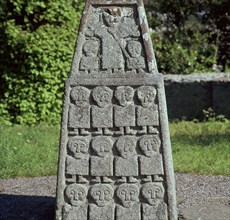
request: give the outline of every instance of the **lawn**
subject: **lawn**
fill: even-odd
[[[177,172],[187,172],[201,174],[230,175],[230,121],[222,122],[212,122],[198,123],[182,121],[177,123],[170,123],[170,129],[174,163],[174,170]],[[18,176],[29,176],[52,175],[56,174],[58,155],[59,133],[59,128],[56,126],[50,126],[43,124],[42,125],[32,126],[21,126],[23,125],[6,126],[0,125],[0,178],[10,178]]]
[[[174,167],[175,172],[187,172],[200,174],[223,175],[230,175],[230,121],[224,122],[209,122],[201,123],[187,122],[183,121],[178,123],[171,123],[170,125],[171,141],[173,153]]]

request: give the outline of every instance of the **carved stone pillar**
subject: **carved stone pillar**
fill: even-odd
[[[57,192],[56,220],[68,220],[72,219],[89,220],[151,220],[155,219],[164,220],[177,220],[175,188],[171,149],[164,88],[162,75],[158,72],[145,12],[142,0],[87,0],[81,22],[70,75],[65,84],[65,92],[63,102]]]

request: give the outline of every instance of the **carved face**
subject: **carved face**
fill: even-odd
[[[141,54],[142,46],[140,42],[136,41],[130,41],[129,43],[128,41],[127,47],[128,53],[129,53],[131,57],[136,58],[141,56]]]
[[[72,184],[68,186],[67,187],[65,190],[65,194],[67,198],[69,204],[74,205],[72,206],[77,206],[84,202],[86,198],[87,194],[87,190],[85,186],[76,184]]]
[[[92,147],[95,153],[100,157],[104,157],[111,154],[112,152],[113,142],[109,137],[105,136],[97,136],[99,137],[95,137],[92,142]]]
[[[89,144],[87,139],[82,137],[81,138],[79,137],[76,137],[69,139],[68,144],[68,148],[72,154],[73,154],[75,158],[81,158],[82,156],[83,155],[88,153]]]
[[[137,91],[137,93],[139,100],[140,100],[142,105],[144,108],[148,108],[154,101],[156,96],[156,91],[154,87],[150,86],[144,86],[140,87]]]
[[[119,138],[116,144],[117,149],[121,157],[125,158],[129,158],[135,156],[136,154],[136,141],[134,137],[130,136],[124,136]]]
[[[158,206],[163,200],[164,193],[164,189],[162,183],[148,183],[144,184],[141,190],[141,193],[144,198],[150,205],[154,206]]]
[[[114,16],[106,12],[103,12],[103,16],[105,24],[109,27],[117,27],[121,21],[121,18],[120,17],[116,15]]]
[[[112,94],[112,90],[105,86],[100,86],[102,87],[96,87],[93,91],[93,97],[99,107],[103,108],[111,104]]]
[[[138,199],[139,191],[138,186],[131,184],[121,184],[117,189],[116,194],[120,201],[122,205],[123,206],[127,208],[131,207]]]
[[[121,86],[117,88],[115,92],[115,96],[119,102],[121,106],[126,106],[131,102],[133,101],[134,91],[134,89],[129,86]]]
[[[83,47],[83,52],[84,52],[86,56],[91,57],[96,57],[99,49],[99,45],[98,42],[97,42],[93,40],[89,40],[87,41],[86,41]]]
[[[147,135],[143,137],[142,137],[139,142],[139,145],[141,150],[145,156],[150,157],[157,153],[159,151],[160,145],[160,141],[158,137],[156,136],[151,136]]]
[[[91,187],[90,194],[92,198],[96,204],[97,205],[101,207],[105,206],[111,202],[112,201],[114,192],[112,186],[111,186],[107,184],[98,184]]]
[[[71,91],[71,94],[70,95],[75,104],[79,106],[83,106],[89,104],[89,100],[90,92],[87,88],[80,86],[76,86],[78,87],[74,87]]]

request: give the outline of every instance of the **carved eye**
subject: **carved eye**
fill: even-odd
[[[110,94],[106,93],[104,95],[104,101],[107,102],[109,101],[109,95]]]
[[[137,193],[133,190],[131,190],[130,193],[130,195],[135,195]]]
[[[99,191],[95,191],[94,194],[96,196],[100,197],[101,195],[101,191],[97,190]]]
[[[162,191],[158,188],[156,188],[155,191],[156,193],[160,193]]]
[[[85,144],[81,144],[80,148],[81,146],[81,152],[83,152],[83,153],[87,151],[86,146]]]
[[[126,195],[128,193],[124,190],[123,190],[119,193],[122,195]]]
[[[104,194],[107,196],[110,195],[110,191],[109,190],[105,190]]]
[[[134,151],[134,149],[133,145],[130,145],[129,147],[129,151],[132,152]]]
[[[74,148],[78,148],[79,144],[78,143],[74,143],[73,146]]]
[[[71,190],[70,193],[70,195],[75,195],[75,191],[73,190]]]
[[[150,194],[152,193],[152,190],[150,189],[148,189],[147,193]]]
[[[84,193],[83,191],[79,191],[78,194],[79,197],[83,197]]]

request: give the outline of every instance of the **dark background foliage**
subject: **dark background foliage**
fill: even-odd
[[[61,0],[57,1],[51,0],[1,0],[0,7],[0,79],[0,112],[1,122],[9,122],[33,124],[43,121],[54,124],[59,123],[64,82],[68,75],[76,39],[78,26],[84,1]],[[174,74],[189,74],[197,72],[229,71],[230,67],[229,59],[230,55],[229,40],[230,32],[229,0],[194,0],[190,1],[182,0],[170,0],[166,1],[160,0],[152,1],[146,1],[146,8],[154,47],[160,72]]]

